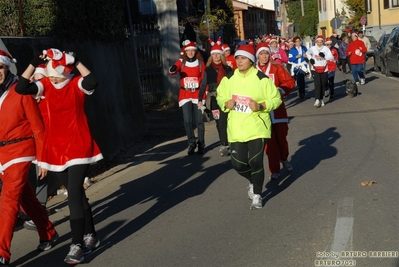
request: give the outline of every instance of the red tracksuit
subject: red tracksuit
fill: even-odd
[[[16,82],[0,97],[0,140],[4,142],[24,138],[29,138],[29,139],[14,143],[0,146],[0,178],[3,182],[2,192],[0,199],[0,218],[1,223],[0,232],[0,254],[6,261],[10,260],[11,243],[19,209],[21,207],[25,214],[33,220],[36,225],[38,232],[41,241],[51,240],[55,233],[54,225],[50,221],[42,206],[39,202],[28,180],[28,173],[32,160],[38,159],[39,161],[42,152],[44,131],[43,121],[35,99],[31,96],[24,96],[16,93],[15,88]]]
[[[282,103],[277,109],[272,111],[270,114],[272,122],[272,128],[271,137],[268,141],[265,150],[268,157],[269,167],[269,171],[272,173],[280,173],[280,161],[284,161],[287,160],[289,154],[288,143],[286,137],[288,133],[288,117],[284,102],[284,96],[289,95],[295,86],[295,81],[286,70],[284,67],[274,62],[269,61],[269,63],[264,66],[259,66],[259,62],[256,67],[261,71],[265,73],[268,77],[274,81],[274,83],[279,90],[281,95]]]

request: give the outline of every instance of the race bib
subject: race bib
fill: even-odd
[[[217,120],[220,118],[220,111],[218,110],[212,110],[212,114],[214,119]]]
[[[198,77],[188,77],[184,78],[184,88],[187,89],[194,89],[199,88],[199,82]]]
[[[233,108],[233,110],[237,112],[248,113],[248,114],[252,113],[252,111],[249,106],[249,104],[252,99],[251,97],[244,96],[238,95],[234,95],[233,94],[232,99],[235,100],[235,105]]]

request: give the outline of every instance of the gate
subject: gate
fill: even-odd
[[[133,25],[133,34],[137,48],[137,55],[140,80],[142,91],[143,104],[149,104],[156,103],[164,100],[165,96],[163,88],[163,74],[162,67],[163,69],[161,58],[162,58],[160,44],[160,33],[156,25],[152,24],[146,24],[142,23]]]

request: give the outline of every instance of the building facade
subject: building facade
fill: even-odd
[[[275,15],[274,8],[270,10],[257,6],[253,5],[240,1],[233,0],[234,16],[234,23],[236,35],[236,38],[242,40],[251,39],[258,35],[269,34],[276,34],[276,30],[277,26],[275,19]]]
[[[370,35],[375,37],[378,40],[380,36],[384,33],[390,33],[393,27],[399,26],[399,0],[366,0],[367,23],[365,29],[366,31],[366,35]]]
[[[318,0],[318,11],[319,17],[318,34],[323,36],[324,38],[332,35],[334,30],[340,35],[343,31],[344,32],[348,22],[347,14],[349,13],[346,7],[341,0]],[[341,25],[337,25],[337,29],[336,30],[333,22],[334,29],[331,25],[331,20],[335,18],[338,19]]]

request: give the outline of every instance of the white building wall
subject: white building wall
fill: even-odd
[[[274,11],[275,9],[274,4],[274,0],[241,0],[239,1],[244,2],[248,4],[260,7],[264,8],[262,9],[272,10]]]

